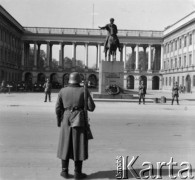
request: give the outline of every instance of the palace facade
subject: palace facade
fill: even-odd
[[[73,71],[77,70],[77,51],[76,53],[77,46],[84,46],[85,56],[84,64],[87,68],[90,60],[88,57],[90,45],[96,48],[96,53],[93,60],[96,64],[95,69],[86,71],[80,71],[82,77],[86,74],[90,81],[97,85],[99,76],[99,65],[105,58],[102,53],[103,45],[106,36],[106,32],[98,29],[49,28],[43,27],[24,27],[17,22],[1,5],[0,7],[0,81],[4,80],[9,81],[24,81],[33,83],[45,81],[45,78],[50,78],[52,82],[58,82],[61,84],[66,84],[68,80],[69,74]],[[117,61],[124,61],[124,88],[131,89],[137,89],[141,78],[148,88],[146,89],[160,90],[158,89],[169,90],[172,88],[174,82],[178,81],[180,85],[186,86],[186,92],[195,92],[195,49],[195,11],[162,31],[128,30],[119,30],[118,35],[123,48]],[[52,48],[55,44],[60,46],[59,57],[59,63],[57,68],[52,68]],[[65,46],[72,46],[71,66],[64,65]],[[41,65],[40,53],[42,44],[46,46],[46,55],[45,64]],[[131,54],[131,61],[127,65],[127,54]],[[33,62],[30,62],[30,57],[33,56]],[[32,52],[31,50],[32,45],[34,47]]]

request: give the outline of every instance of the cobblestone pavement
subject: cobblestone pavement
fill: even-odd
[[[179,164],[174,167],[174,176],[181,168],[180,163],[187,160],[192,166],[194,175],[195,161],[195,140],[194,142],[195,133],[194,129],[195,125],[195,98],[193,94],[180,94],[180,105],[170,105],[169,101],[165,104],[146,103],[145,105],[127,102],[122,103],[118,102],[96,102],[96,109],[94,113],[89,113],[91,126],[95,138],[89,142],[89,159],[84,164],[83,171],[89,175],[88,179],[115,179],[116,171],[116,155],[129,156],[129,160],[133,156],[139,156],[133,167],[139,172],[140,169],[147,168],[142,166],[143,161],[150,161],[156,170],[156,162],[169,162],[171,157]],[[57,93],[52,93],[52,102],[44,103],[44,93],[13,93],[11,94],[0,94],[0,180],[56,180],[64,179],[59,175],[61,167],[60,161],[56,157],[59,129],[57,126],[55,115],[55,102],[57,97]],[[147,96],[151,98],[165,96],[170,96],[170,92],[148,92]],[[165,167],[162,175],[163,179],[169,179],[168,172]],[[73,162],[71,160],[70,165],[70,174],[74,172]],[[129,171],[129,178],[134,179],[131,174]]]

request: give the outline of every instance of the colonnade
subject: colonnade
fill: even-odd
[[[163,49],[162,45],[155,45],[147,44],[149,45],[133,44],[122,44],[122,51],[120,52],[119,61],[124,61],[124,68],[126,71],[127,67],[126,68],[127,60],[127,47],[131,47],[131,53],[136,55],[135,56],[135,69],[131,69],[134,71],[139,71],[139,55],[140,49],[138,48],[143,47],[144,57],[146,57],[146,49],[148,48],[147,53],[148,51],[148,58],[143,59],[144,65],[144,70],[149,71],[149,72],[153,70],[162,70],[163,66]],[[88,67],[89,61],[89,46],[95,46],[96,48],[96,53],[94,56],[96,63],[96,69],[100,68],[99,67],[99,64],[104,57],[104,55],[102,55],[102,51],[103,43],[90,44],[90,43],[82,43],[77,44],[77,42],[68,43],[64,42],[59,42],[60,47],[59,54],[59,69],[63,69],[64,67],[64,48],[67,44],[72,46],[72,68],[76,67],[77,52],[77,45],[83,45],[85,49],[85,55],[84,64],[87,68]],[[30,44],[28,42],[24,42],[23,44],[22,51],[22,64],[23,68],[28,67],[29,55]],[[34,57],[33,66],[34,70],[39,69],[40,61],[39,59],[40,55],[40,50],[41,44],[40,42],[34,42]],[[52,46],[55,45],[51,42],[46,42],[47,47],[46,52],[47,56],[46,57],[46,63],[44,68],[47,70],[51,70],[52,58]],[[148,66],[146,70],[146,67],[146,59],[148,59]],[[153,68],[152,66],[153,63]]]

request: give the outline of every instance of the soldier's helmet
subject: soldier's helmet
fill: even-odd
[[[114,21],[114,18],[110,18],[110,21]]]
[[[70,74],[69,81],[68,83],[71,84],[80,84],[81,82],[81,78],[78,72],[74,72]]]

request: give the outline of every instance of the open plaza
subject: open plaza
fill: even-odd
[[[189,162],[192,166],[192,172],[194,176],[195,158],[194,154],[195,150],[195,140],[194,142],[195,133],[194,129],[195,125],[195,99],[192,94],[180,94],[180,105],[171,105],[171,94],[167,92],[148,91],[146,97],[146,104],[139,105],[135,95],[134,101],[120,102],[116,100],[110,102],[104,101],[95,101],[96,105],[96,109],[93,113],[89,113],[91,128],[95,139],[89,141],[89,159],[84,162],[83,172],[89,174],[88,179],[115,179],[117,170],[116,159],[117,156],[129,156],[129,161],[133,155],[134,157],[139,156],[133,167],[139,174],[139,170],[147,167],[142,166],[142,162],[151,162],[154,166],[154,174],[157,162],[169,162],[171,157],[179,165],[174,167],[173,175],[177,176],[178,171],[184,167],[179,166],[183,162]],[[52,92],[52,102],[44,103],[44,93],[22,93],[0,94],[0,180],[59,180],[63,179],[60,175],[61,164],[57,156],[57,147],[59,135],[59,129],[57,126],[55,111],[55,105],[57,97],[57,92]],[[164,96],[168,99],[166,103],[154,103],[152,98]],[[162,179],[170,179],[167,167],[163,167]],[[70,174],[74,174],[74,169],[73,160],[70,163]],[[135,179],[129,171],[129,179]]]
[[[153,1],[106,0],[96,2],[96,8],[99,13],[94,12],[94,3],[93,7],[93,26],[89,29],[89,0],[55,1],[51,0],[43,1],[9,0],[3,0],[0,4],[0,159],[0,180],[61,180],[70,174],[70,179],[84,178],[87,173],[87,179],[166,179],[195,179],[195,173],[195,129],[195,20],[194,1],[188,0],[183,1],[175,0],[172,5],[163,1]],[[94,111],[93,99],[96,106],[94,112],[89,112],[90,124],[94,139],[89,140],[89,158],[82,163],[88,155],[87,141],[87,110]],[[61,92],[57,102],[59,89],[69,86]],[[73,158],[75,162],[71,161],[68,169],[68,158]],[[178,99],[179,94],[179,101],[173,103],[172,98]],[[185,5],[192,2],[193,8]],[[55,106],[58,114],[58,124],[56,116]],[[88,88],[93,97],[88,96]],[[97,22],[94,27],[94,15]],[[59,134],[60,136],[60,145],[58,149]],[[135,23],[140,24],[136,30]],[[47,94],[50,98],[47,103]],[[166,26],[166,17],[168,22]]]

